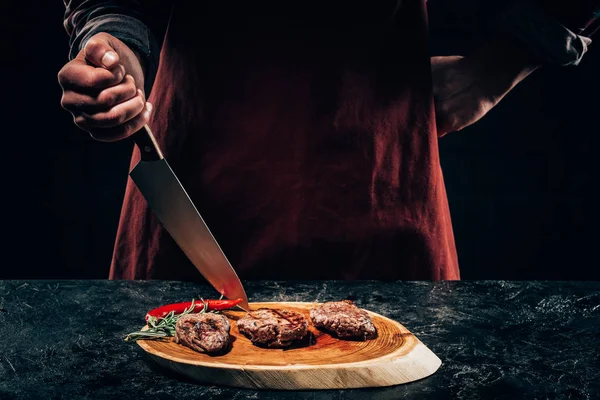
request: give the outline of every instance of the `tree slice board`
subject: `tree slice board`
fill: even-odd
[[[271,349],[257,347],[238,331],[236,321],[244,315],[244,311],[224,311],[231,321],[232,348],[225,355],[213,356],[200,353],[169,340],[137,340],[138,344],[161,366],[203,384],[255,389],[298,390],[365,388],[391,386],[406,383],[427,377],[437,371],[442,361],[403,325],[379,314],[367,310],[378,332],[377,338],[365,341],[342,340],[320,331],[309,323],[310,333],[304,341],[287,349]],[[267,308],[286,309],[301,312],[310,320],[309,310],[321,303],[285,302],[250,303],[251,310],[263,307]]]

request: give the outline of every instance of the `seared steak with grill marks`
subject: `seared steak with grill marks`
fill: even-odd
[[[223,315],[207,312],[209,313],[189,314],[183,315],[177,320],[176,325],[175,341],[196,351],[204,353],[219,353],[225,350],[228,346],[230,342],[230,321]]]
[[[304,338],[308,331],[308,320],[303,314],[293,311],[262,308],[257,310],[249,312],[242,318],[237,321],[238,330],[249,338],[253,344],[273,348],[284,348],[290,346],[293,342]]]
[[[377,334],[376,328],[367,312],[359,308],[351,300],[343,300],[345,301],[327,302],[310,310],[310,316],[314,326],[340,338],[365,340],[375,338]]]

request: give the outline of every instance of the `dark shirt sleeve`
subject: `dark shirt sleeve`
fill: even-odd
[[[89,38],[100,32],[106,32],[121,40],[139,55],[145,72],[145,90],[148,95],[153,84],[158,67],[160,51],[166,30],[173,2],[165,0],[131,1],[64,0],[65,11],[63,25],[69,37],[70,52],[69,59],[73,59],[83,47]]]
[[[542,64],[559,66],[576,65],[581,61],[600,25],[600,0],[485,0],[428,0],[428,7],[432,9],[438,25],[444,25],[444,19],[453,20],[454,31],[471,41],[478,42],[483,38],[492,36],[499,33],[511,36],[521,42]],[[432,29],[439,29],[435,25]]]
[[[599,27],[600,15],[600,0],[586,0],[558,1],[552,2],[545,0],[535,0],[534,3],[541,8],[552,17],[567,28],[577,34],[589,37],[595,34]]]
[[[578,0],[549,2],[544,0],[529,0],[525,1],[515,1],[501,16],[499,25],[502,30],[512,35],[529,47],[540,59],[543,63],[562,66],[578,65],[582,59],[592,41],[591,38],[598,28],[600,5],[600,0]]]

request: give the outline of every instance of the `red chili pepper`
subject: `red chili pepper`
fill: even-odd
[[[208,311],[215,311],[228,309],[233,307],[237,305],[243,301],[243,299],[239,298],[240,299],[230,300],[205,300],[208,304]]]
[[[212,311],[223,310],[235,307],[238,304],[242,302],[241,298],[233,300],[204,300],[194,301],[194,307],[191,312],[192,313],[203,311],[206,302],[207,304],[207,311]],[[162,319],[171,312],[177,315],[182,313],[193,305],[191,301],[189,302],[184,302],[165,305],[149,311],[146,315],[145,320],[148,321],[149,317],[154,317],[158,319]]]

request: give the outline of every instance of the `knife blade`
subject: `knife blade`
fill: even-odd
[[[129,172],[130,176],[163,226],[201,274],[218,292],[228,299],[242,298],[241,308],[249,310],[248,300],[240,279],[182,185],[164,157],[149,126],[145,126],[135,133],[131,137],[140,150],[142,160]]]

